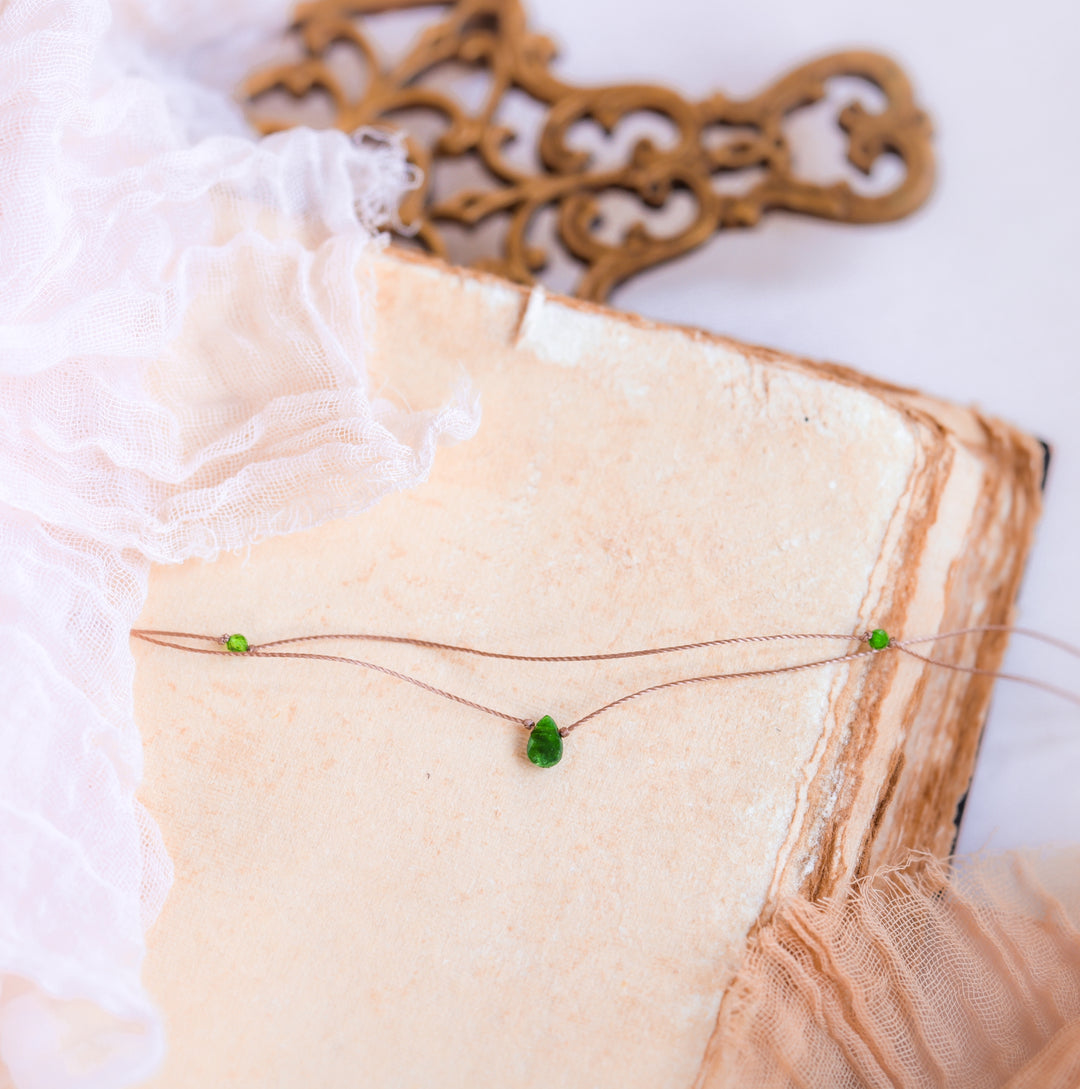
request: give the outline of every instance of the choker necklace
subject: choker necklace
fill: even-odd
[[[974,633],[1006,633],[1036,639],[1080,658],[1080,648],[1040,632],[1004,625],[980,625],[922,637],[897,640],[880,627],[857,634],[795,633],[724,638],[655,648],[610,653],[546,656],[503,653],[409,637],[359,633],[306,635],[252,645],[242,633],[219,636],[133,628],[131,635],[152,644],[195,653],[334,662],[376,671],[413,685],[445,699],[519,725],[528,731],[526,755],[535,766],[545,768],[555,766],[563,757],[563,740],[574,730],[611,709],[651,693],[678,686],[779,675],[820,668],[889,652],[901,653],[942,669],[1015,681],[1039,688],[1080,705],[1080,695],[1033,678],[940,661],[916,652],[910,648]],[[858,650],[774,668],[710,674],[674,679],[631,692],[591,711],[565,727],[559,727],[548,713],[536,719],[525,718],[478,703],[377,663],[342,656],[280,650],[284,646],[328,640],[348,640],[402,644],[421,648],[503,660],[539,663],[597,662],[651,656],[699,649],[786,641],[835,640],[861,644]],[[218,644],[215,648],[187,645],[175,639]]]

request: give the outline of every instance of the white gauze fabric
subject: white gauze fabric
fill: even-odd
[[[229,95],[264,43],[281,38],[289,10],[281,0],[160,0],[142,5],[101,0],[8,0],[0,5],[0,898],[0,1083],[27,1089],[132,1085],[155,1069],[164,1045],[161,1020],[139,981],[145,934],[171,885],[170,864],[155,824],[134,798],[141,776],[141,748],[132,703],[133,662],[127,635],[144,602],[150,562],[175,563],[345,515],[426,477],[438,442],[467,437],[477,427],[477,408],[464,388],[444,407],[410,413],[372,395],[364,365],[365,295],[356,265],[412,180],[399,147],[301,128],[258,140]]]

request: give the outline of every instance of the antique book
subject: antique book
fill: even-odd
[[[136,708],[146,744],[145,801],[176,863],[176,883],[150,937],[145,979],[166,1014],[170,1057],[151,1085],[466,1087],[693,1086],[727,986],[753,933],[787,894],[828,895],[855,876],[915,849],[947,853],[976,754],[992,681],[888,651],[794,673],[668,687],[603,712],[567,737],[562,762],[543,770],[525,759],[525,729],[385,675],[333,662],[190,655],[136,641]],[[852,642],[777,641],[600,662],[526,663],[375,643],[319,642],[314,651],[366,659],[516,716],[570,722],[625,694],[680,678],[786,666],[868,649],[856,637],[877,626],[901,638],[1008,621],[1038,512],[1042,451],[1037,442],[998,421],[856,373],[562,298],[394,251],[371,257],[375,333],[367,368],[409,403],[436,404],[465,372],[483,402],[476,437],[439,451],[429,481],[349,518],[265,541],[244,554],[154,570],[142,628],[243,633],[254,642],[325,632],[378,632],[524,655],[578,655],[777,633],[852,633]],[[1003,635],[976,633],[926,647],[927,656],[988,671],[1000,665]]]

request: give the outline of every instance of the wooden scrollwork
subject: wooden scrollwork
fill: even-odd
[[[333,124],[346,131],[390,125],[405,111],[431,112],[443,123],[438,137],[428,142],[406,131],[408,153],[424,175],[420,186],[402,203],[401,214],[423,246],[447,258],[446,224],[475,227],[499,215],[510,218],[501,253],[476,262],[518,282],[531,283],[548,263],[549,254],[529,238],[540,211],[554,209],[558,241],[585,267],[574,293],[599,302],[630,275],[696,248],[720,229],[753,227],[768,210],[783,210],[852,224],[897,220],[920,206],[931,190],[934,170],[930,124],[916,104],[906,75],[892,60],[871,52],[841,52],[798,67],[754,98],[739,100],[717,93],[695,103],[665,87],[645,84],[578,87],[559,80],[550,71],[556,48],[549,38],[530,31],[518,0],[315,0],[298,6],[294,23],[305,54],[297,62],[275,65],[250,76],[241,90],[252,103],[252,121],[266,134],[296,122],[259,113],[259,103],[274,89],[300,98],[320,89],[333,101]],[[895,155],[904,166],[903,178],[885,193],[861,193],[844,181],[821,185],[799,177],[785,126],[794,112],[823,100],[829,80],[852,77],[878,88],[884,105],[873,112],[853,100],[835,118],[846,137],[846,160],[866,175],[884,155]],[[609,167],[571,143],[571,129],[591,120],[609,134],[628,116],[660,115],[675,131],[672,141],[637,140],[624,161]],[[670,234],[655,234],[641,220],[627,225],[615,241],[598,232],[600,198],[614,190],[630,194],[647,209],[659,209],[678,192],[691,195],[692,221]],[[365,17],[422,6],[438,13],[399,59],[384,64],[365,26]],[[535,145],[538,169],[525,169],[508,159],[506,151],[522,135],[496,118],[501,100],[513,89],[527,95],[544,109]],[[491,185],[464,188],[438,200],[432,194],[433,166],[441,159],[472,156],[490,177]],[[428,76],[447,65],[484,69],[491,78],[482,104],[471,111],[455,95],[431,84]],[[360,93],[349,93],[326,54],[342,42],[358,52],[367,82]],[[739,193],[717,185],[717,179],[749,171],[754,181]]]

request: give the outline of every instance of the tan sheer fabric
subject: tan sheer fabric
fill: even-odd
[[[914,1087],[1041,1089],[1080,1085],[1080,931],[1065,905],[1075,905],[1080,853],[1058,852],[1050,856],[1014,855],[957,862],[949,874],[941,863],[919,857],[902,869],[881,871],[849,895],[820,905],[798,900],[787,903],[757,935],[740,975],[725,1001],[698,1082],[698,1089],[783,1087],[903,1089]]]

